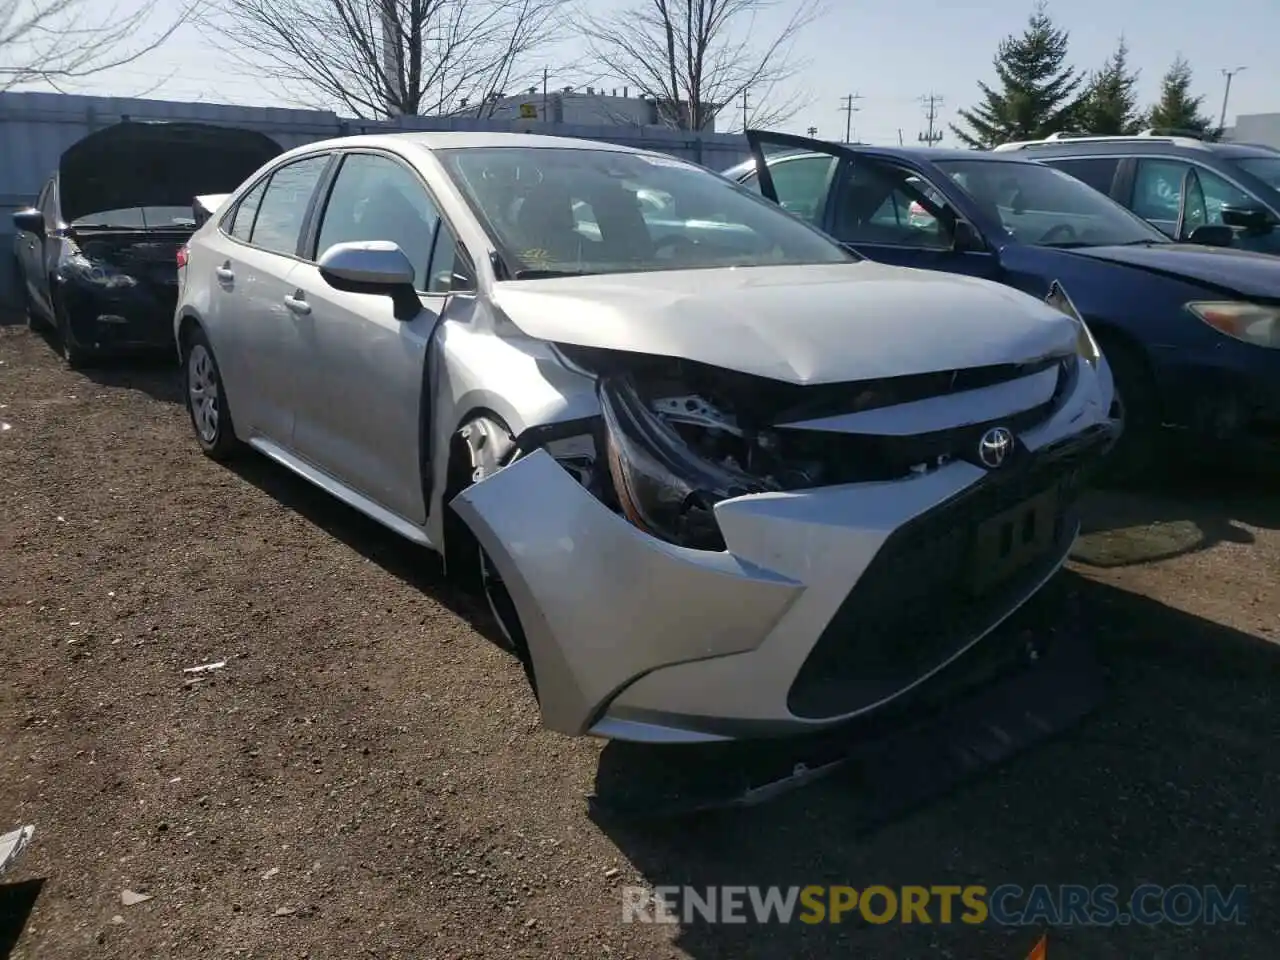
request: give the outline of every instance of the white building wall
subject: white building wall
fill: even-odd
[[[1235,142],[1260,144],[1280,149],[1280,113],[1241,115],[1236,118],[1236,123],[1230,134],[1230,139]]]

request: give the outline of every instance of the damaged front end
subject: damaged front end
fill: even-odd
[[[1011,487],[998,498],[1002,511],[1042,493],[1018,484],[1055,485],[1059,474],[1075,473],[1109,442],[1092,367],[1073,353],[1017,363],[840,384],[791,384],[680,359],[559,345],[565,364],[595,379],[600,417],[517,437],[503,468],[465,490],[452,502],[500,572],[521,619],[547,725],[559,731],[668,742],[785,734],[826,726],[875,707],[945,665],[1016,609],[1058,567],[1076,530],[1067,512],[1050,519],[1052,540],[1040,535],[1023,577],[962,617],[963,636],[940,628],[938,641],[912,660],[910,675],[888,675],[807,701],[821,707],[807,710],[792,690],[818,640],[828,637],[856,582],[894,532],[992,478]],[[997,427],[1014,439],[1003,470],[982,462],[983,438]],[[962,563],[982,517],[955,515],[956,560]],[[1063,464],[1023,469],[1051,449]],[[843,659],[858,661],[855,636]]]

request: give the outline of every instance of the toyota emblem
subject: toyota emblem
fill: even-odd
[[[1011,431],[1004,427],[994,427],[984,433],[978,444],[978,458],[983,465],[990,469],[996,469],[1002,466],[1008,457],[1013,452],[1015,440]]]

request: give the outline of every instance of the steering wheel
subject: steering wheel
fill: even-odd
[[[1069,242],[1075,242],[1078,238],[1075,228],[1070,223],[1060,223],[1050,228],[1039,240],[1040,243],[1049,243],[1059,239]]]
[[[687,237],[675,233],[664,237],[655,242],[653,250],[655,257],[662,259],[678,259],[683,255],[695,249],[697,245],[694,241]],[[669,256],[661,256],[661,251],[670,250]]]

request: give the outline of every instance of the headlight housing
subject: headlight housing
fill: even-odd
[[[61,269],[64,275],[88,284],[109,289],[125,289],[134,287],[138,284],[135,278],[124,273],[112,265],[88,256],[72,241],[67,240],[67,252],[61,263]]]
[[[1060,283],[1056,280],[1051,283],[1045,302],[1074,320],[1078,324],[1077,342],[1077,354],[1091,366],[1096,367],[1102,352],[1082,316]]]
[[[1219,332],[1240,341],[1263,347],[1280,348],[1280,307],[1233,301],[1216,302],[1210,301],[1189,302],[1185,307],[1201,320]]]
[[[601,377],[598,388],[606,434],[606,457],[613,488],[623,515],[634,525],[656,537],[681,546],[716,551],[726,548],[714,516],[714,505],[724,499],[772,489],[770,484],[728,465],[706,461],[687,446],[676,431],[648,410],[629,377]]]

